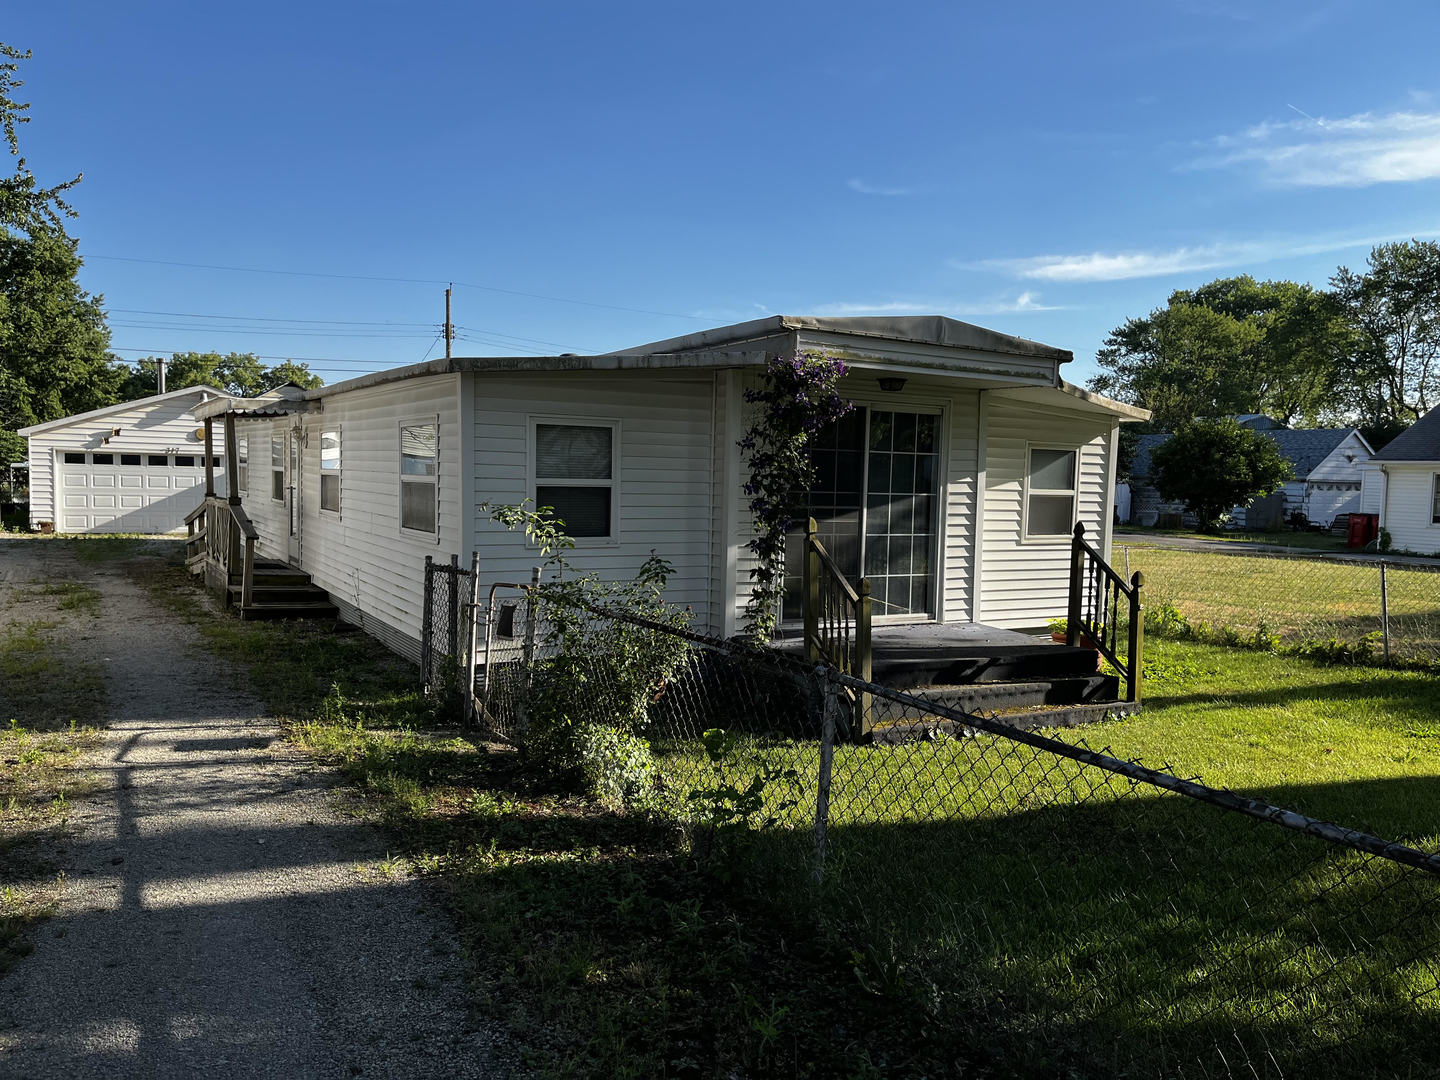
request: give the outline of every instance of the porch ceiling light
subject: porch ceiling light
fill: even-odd
[[[883,376],[878,378],[878,385],[881,391],[886,392],[898,392],[902,391],[907,381],[905,377],[891,376]]]

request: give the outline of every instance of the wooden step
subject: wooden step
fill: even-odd
[[[1119,691],[1118,676],[1092,673],[1084,676],[1070,676],[1030,681],[988,682],[911,688],[906,691],[912,696],[966,712],[992,712],[1010,709],[1073,705],[1116,701]]]
[[[1140,704],[1115,701],[1042,708],[1021,708],[989,714],[989,719],[1017,730],[1032,730],[1050,727],[1075,727],[1133,714],[1140,710]],[[872,742],[878,745],[897,745],[920,741],[931,741],[939,734],[963,737],[976,734],[976,729],[962,724],[932,716],[927,718],[877,724],[872,732]]]
[[[334,619],[338,617],[338,610],[335,605],[327,602],[312,602],[264,604],[257,604],[240,608],[240,617],[245,620],[284,619]]]

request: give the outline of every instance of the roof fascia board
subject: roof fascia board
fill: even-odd
[[[195,385],[144,398],[131,400],[46,422],[17,430],[17,434],[23,436],[42,434],[73,424],[115,413],[148,406],[157,403],[197,393],[208,393],[220,398],[230,397],[225,391],[206,385]]]

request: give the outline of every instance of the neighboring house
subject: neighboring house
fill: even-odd
[[[30,478],[29,518],[31,529],[51,529],[63,533],[165,533],[184,529],[184,518],[203,494],[205,481],[205,449],[202,430],[192,410],[206,401],[229,400],[222,390],[197,385],[27,427],[17,433],[27,437]],[[223,472],[223,447],[217,439],[212,447],[216,470]]]
[[[1250,506],[1233,508],[1232,517],[1242,527],[1255,530],[1283,525],[1295,511],[1303,514],[1308,521],[1328,526],[1338,515],[1359,511],[1363,472],[1374,451],[1356,428],[1289,430],[1271,418],[1254,414],[1234,417],[1243,426],[1259,431],[1275,442],[1282,455],[1292,464],[1293,478],[1274,494],[1255,500]],[[1151,452],[1170,438],[1168,433],[1141,436],[1131,468],[1132,504],[1130,521],[1147,527],[1156,524],[1161,514],[1182,514],[1183,505],[1161,499],[1152,482]]]
[[[1109,552],[1118,424],[1149,415],[1068,384],[1059,375],[1071,352],[944,318],[797,318],[777,316],[602,355],[435,360],[311,390],[205,405],[199,414],[235,431],[237,498],[257,533],[259,554],[303,569],[352,621],[409,656],[418,653],[424,559],[479,556],[482,583],[527,580],[540,555],[524,538],[493,523],[482,503],[552,505],[576,542],[572,563],[607,577],[631,577],[653,550],[674,566],[667,597],[693,611],[698,629],[725,636],[737,632],[750,591],[752,525],[739,442],[751,419],[744,397],[773,356],[818,350],[844,359],[851,369],[840,389],[857,407],[814,444],[821,475],[809,501],[832,553],[851,577],[871,580],[877,622],[981,622],[1004,627],[1034,627],[1065,613],[1073,525],[1083,521],[1098,546]]]
[[[1360,512],[1378,514],[1378,525],[1390,532],[1392,547],[1424,554],[1440,554],[1440,486],[1440,408],[1427,413],[1414,424],[1375,454],[1365,472]]]

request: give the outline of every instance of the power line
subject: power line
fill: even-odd
[[[108,311],[130,314],[154,315],[171,317],[198,318],[255,322],[267,322],[340,325],[414,327],[434,327],[434,323],[412,323],[388,321],[331,320],[230,315],[178,312],[141,309],[110,308]]]
[[[94,254],[87,254],[86,259],[95,259],[208,270],[361,281],[430,285],[453,284],[443,279],[427,279],[343,274],[264,268],[192,263],[179,261]],[[573,298],[534,293],[466,282],[454,281],[453,285],[488,292],[607,310],[612,310],[697,321],[706,321],[703,317],[694,315],[602,303]]]

